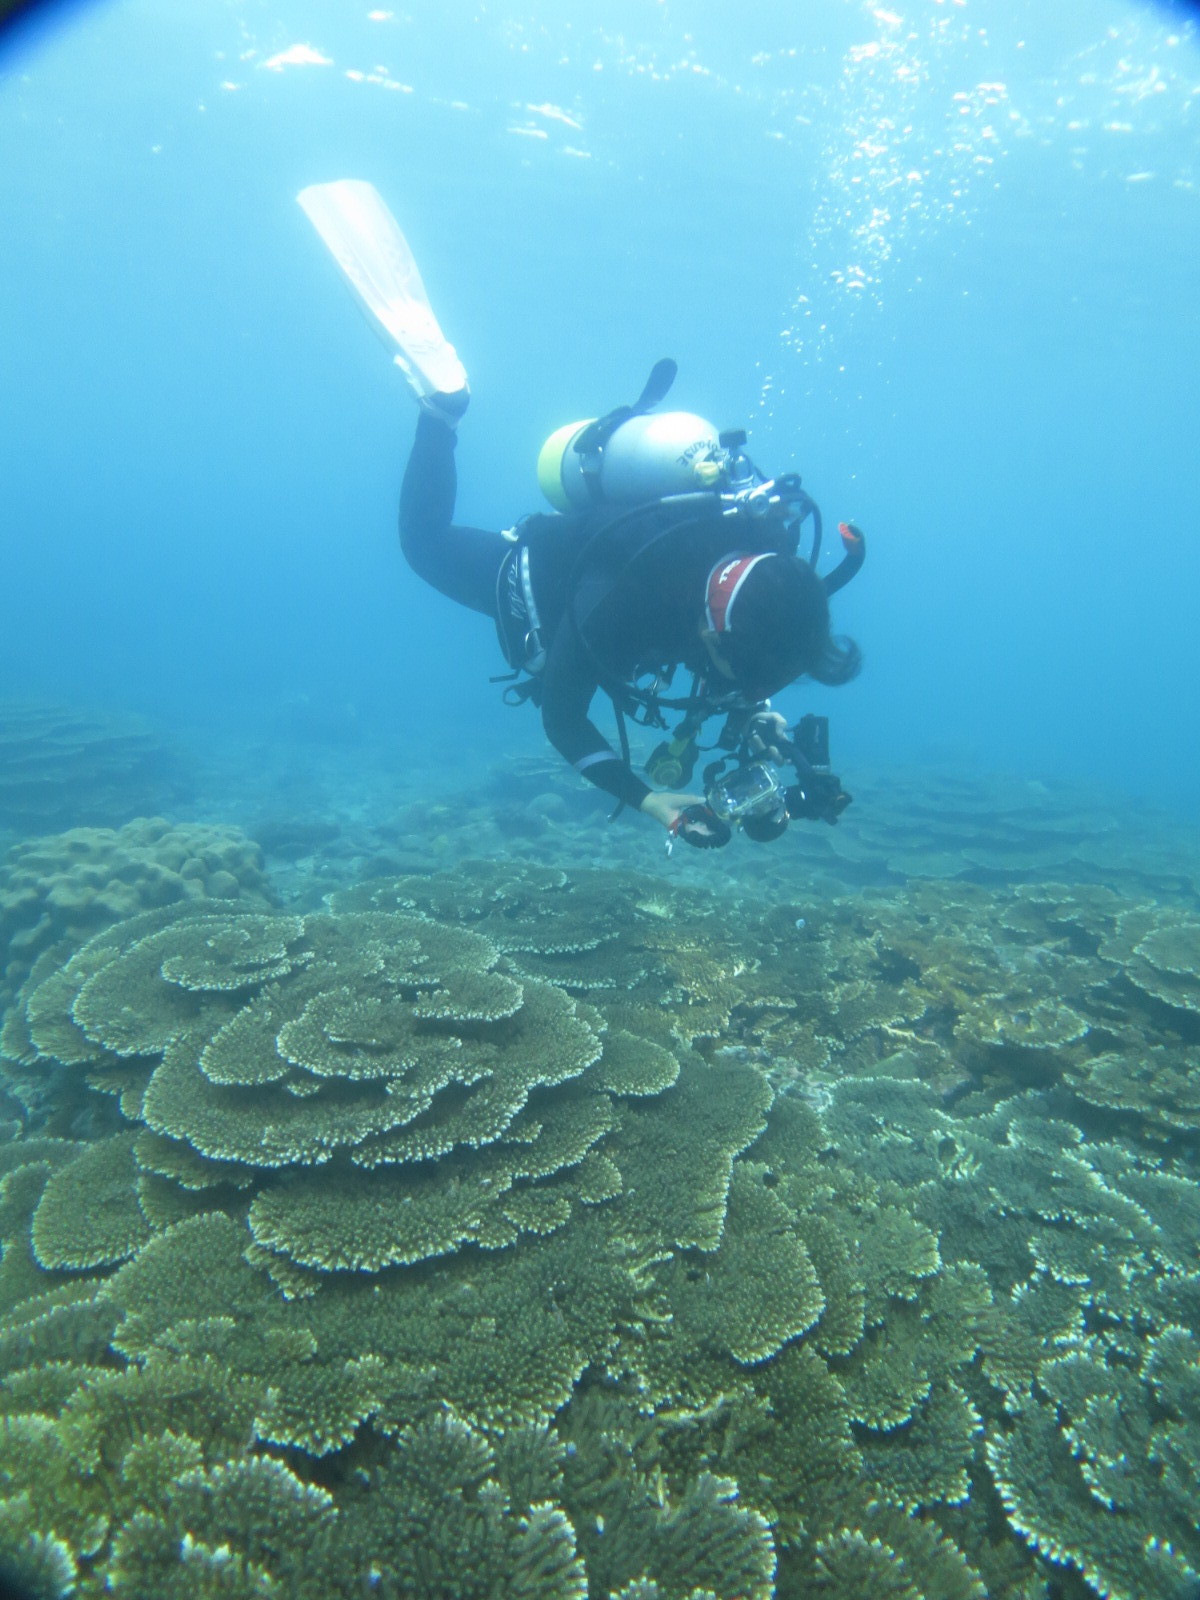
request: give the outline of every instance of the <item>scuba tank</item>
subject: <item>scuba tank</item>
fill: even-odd
[[[699,415],[683,411],[650,414],[670,389],[677,372],[676,362],[666,357],[655,364],[636,402],[616,407],[602,417],[569,423],[556,429],[541,448],[537,464],[538,481],[549,502],[560,512],[580,511],[599,506],[635,506],[669,496],[714,490],[721,482],[727,456],[716,428]]]
[[[720,479],[724,454],[716,427],[695,413],[674,411],[627,416],[606,430],[604,418],[570,423],[555,430],[544,443],[536,463],[539,484],[550,503],[561,512],[585,510],[598,504],[633,505],[675,494],[713,488]]]

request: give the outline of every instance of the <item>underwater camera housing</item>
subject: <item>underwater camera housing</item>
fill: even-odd
[[[781,836],[792,819],[817,820],[834,826],[852,799],[829,766],[829,718],[809,714],[799,720],[786,740],[780,740],[775,746],[795,771],[796,783],[786,784],[779,765],[751,752],[748,744],[750,724],[740,733],[735,752],[736,767],[727,775],[722,772],[728,757],[710,765],[705,772],[706,804],[722,822],[740,827],[755,842],[768,842]]]
[[[749,817],[774,814],[784,803],[784,787],[777,768],[761,760],[738,766],[731,774],[714,782],[707,794],[707,804],[721,820],[729,823],[740,822]]]

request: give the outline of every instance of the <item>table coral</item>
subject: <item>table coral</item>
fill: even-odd
[[[180,759],[145,719],[34,702],[0,701],[0,827],[42,832],[69,824],[119,825],[132,817],[162,809],[185,796],[188,786]]]
[[[622,1596],[622,1600],[859,1599],[866,1588],[919,1600],[1025,1600],[1055,1584],[1132,1600],[1185,1593],[1200,1563],[1192,1500],[1200,1450],[1200,1191],[1196,1183],[1195,1021],[1186,1001],[1192,913],[1063,881],[1006,888],[930,879],[807,904],[719,901],[645,878],[499,864],[364,885],[305,915],[191,902],[140,913],[35,964],[4,1033],[21,1051],[6,1067],[36,1119],[0,1144],[0,1551],[82,1596],[220,1589],[234,1595],[461,1594],[464,1571],[486,1592]]]
[[[81,1153],[51,1174],[32,1220],[32,1245],[37,1261],[43,1268],[79,1270],[113,1265],[135,1254],[149,1239],[152,1231],[137,1200],[137,1165],[134,1154],[136,1135],[129,1131],[85,1146]]]

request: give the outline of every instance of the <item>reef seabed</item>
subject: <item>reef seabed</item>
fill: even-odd
[[[1200,920],[1188,907],[1080,884],[921,881],[793,902],[714,896],[630,872],[528,866],[508,860],[359,884],[302,913],[277,911],[248,865],[240,895],[173,895],[100,928],[64,926],[14,973],[0,1065],[13,1115],[0,1155],[0,1557],[41,1594],[558,1597],[981,1600],[1096,1594],[1130,1600],[1183,1600],[1200,1580],[1200,1186]]]

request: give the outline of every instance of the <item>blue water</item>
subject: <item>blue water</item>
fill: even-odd
[[[752,452],[768,470],[798,469],[830,519],[854,517],[870,535],[869,568],[835,608],[867,655],[862,679],[836,694],[785,696],[784,710],[835,709],[842,762],[952,754],[1043,777],[1083,777],[1193,811],[1199,802],[1195,376],[1200,367],[1200,48],[1184,14],[1116,0],[899,0],[896,8],[840,0],[539,5],[256,3],[111,0],[19,32],[0,53],[0,472],[3,484],[2,690],[150,713],[168,725],[252,730],[292,697],[353,709],[365,727],[412,742],[454,725],[483,752],[539,742],[534,719],[501,717],[485,677],[500,668],[490,628],[425,590],[401,563],[394,507],[414,413],[405,387],[348,297],[293,196],[305,184],[353,175],[376,183],[408,232],[443,324],[466,360],[475,394],[460,446],[462,518],[501,527],[538,503],[532,463],[551,427],[635,396],[654,358],[679,360],[675,401],[751,433]]]

